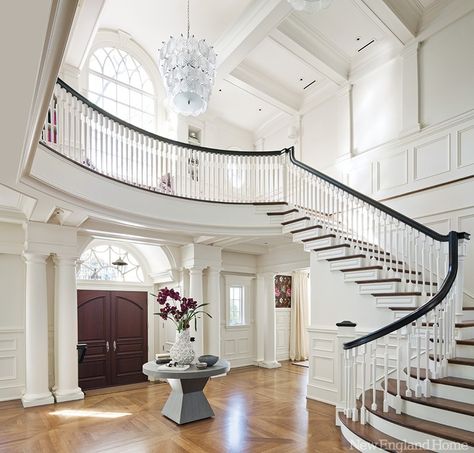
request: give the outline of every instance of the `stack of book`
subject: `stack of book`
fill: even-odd
[[[170,362],[171,360],[169,353],[160,353],[162,354],[157,354],[155,355],[156,363],[159,364],[166,364]]]

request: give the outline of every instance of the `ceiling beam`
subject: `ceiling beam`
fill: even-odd
[[[337,50],[330,47],[301,23],[296,18],[291,17],[280,24],[277,29],[273,30],[269,35],[271,39],[290,52],[311,66],[337,84],[342,85],[347,83],[350,66],[350,61],[341,56]]]
[[[391,36],[400,44],[405,45],[416,37],[422,12],[415,4],[410,1],[401,2],[398,0],[353,0],[356,5],[373,21],[383,30]]]
[[[99,19],[105,4],[105,0],[83,0],[78,7],[74,20],[72,29],[65,53],[65,63],[75,68],[82,69],[89,51],[91,47],[96,34],[99,23]]]
[[[286,0],[256,0],[249,6],[238,20],[215,44],[215,50],[218,56],[217,61],[217,78],[222,80],[240,64],[248,54],[254,48],[277,26],[292,12],[292,8]]]
[[[266,77],[258,71],[246,64],[242,63],[225,78],[226,81],[256,97],[293,116],[298,113],[300,103],[297,95],[289,91],[271,79]]]

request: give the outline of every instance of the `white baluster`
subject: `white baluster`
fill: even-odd
[[[362,387],[361,400],[360,419],[360,423],[364,425],[368,421],[366,405],[365,404],[365,399],[366,389],[368,388],[367,383],[367,378],[366,374],[367,368],[367,345],[362,345],[360,348],[362,352]]]
[[[405,327],[406,331],[406,370],[407,368],[406,377],[406,396],[411,398],[412,394],[412,393],[410,385],[411,365],[411,336],[412,326],[409,324]]]
[[[372,401],[371,408],[372,412],[377,410],[376,395],[376,386],[377,382],[376,373],[377,361],[376,363],[377,356],[376,358],[377,352],[377,340],[372,341]]]
[[[424,322],[426,326],[425,331],[425,377],[423,390],[424,396],[427,398],[431,396],[431,383],[429,375],[429,365],[430,337],[431,329],[429,325],[429,319],[428,315],[425,315]]]
[[[357,407],[357,378],[358,374],[357,365],[357,348],[354,348],[351,350],[352,354],[352,370],[353,374],[352,381],[353,386],[352,391],[352,421],[359,421],[359,415]]]
[[[397,414],[401,414],[402,401],[401,396],[401,372],[402,368],[401,357],[401,337],[400,339],[401,333],[399,328],[396,332],[396,343],[397,341],[396,350],[396,379],[397,383],[396,388],[397,393],[394,402],[394,408]],[[411,370],[407,369],[407,375],[408,377]]]
[[[421,325],[419,324],[419,320],[416,320],[414,328],[415,334],[416,361],[416,378],[415,397],[421,397],[422,393],[421,376],[421,338],[420,331]]]
[[[389,337],[387,334],[384,338],[384,390],[383,411],[384,412],[388,412],[389,407],[388,400],[388,355],[389,353],[388,349]]]

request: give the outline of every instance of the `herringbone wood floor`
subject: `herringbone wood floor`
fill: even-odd
[[[252,367],[232,370],[228,376],[210,380],[205,392],[216,414],[215,418],[178,426],[161,415],[160,411],[170,391],[167,383],[151,384],[111,393],[89,392],[85,400],[27,409],[23,409],[19,402],[0,403],[0,452],[16,453],[20,452],[31,453],[56,452],[65,453],[118,452],[122,453],[227,452],[311,452],[326,453],[350,451],[349,444],[342,439],[339,429],[334,426],[334,407],[305,399],[307,369],[284,363],[281,369],[271,370]],[[115,418],[101,418],[96,415],[111,416],[118,413],[128,414]],[[71,410],[79,412],[65,416],[57,413]],[[77,416],[86,415],[88,411],[96,411],[95,416]]]

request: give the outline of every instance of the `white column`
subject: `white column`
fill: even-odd
[[[264,299],[261,301],[264,306],[264,360],[259,365],[266,368],[276,368],[282,366],[276,359],[276,317],[274,295],[274,273],[264,273]]]
[[[256,360],[257,364],[262,364],[264,360],[264,352],[265,330],[265,281],[264,274],[257,274],[256,281],[256,306],[255,310],[256,342]]]
[[[203,267],[192,267],[189,269],[190,283],[190,287],[189,296],[201,303],[203,302],[203,281],[202,277]],[[197,320],[197,331],[195,328],[195,323],[193,319],[191,326],[191,334],[195,339],[193,346],[196,356],[196,358],[203,354],[203,343],[204,334],[203,329],[204,327],[203,322],[202,315],[200,315],[200,319]]]
[[[84,395],[78,385],[78,369],[77,346],[78,338],[76,277],[75,273],[76,265],[76,258],[57,256],[54,261],[55,265],[55,316],[54,320],[55,324],[55,386],[53,390],[55,396],[56,402],[61,402],[73,400],[83,399]]]
[[[205,340],[204,345],[204,353],[220,356],[221,344],[221,303],[220,280],[220,269],[215,267],[209,267],[207,271],[207,298],[206,302],[210,304],[205,307],[205,310],[213,317],[211,318],[205,316],[204,319]]]
[[[418,62],[418,56],[419,42],[414,42],[403,50],[401,54],[402,62],[402,128],[400,136],[405,136],[420,130],[419,109],[419,85]]]
[[[23,407],[29,407],[54,403],[54,399],[49,388],[48,375],[48,315],[47,292],[46,263],[48,255],[26,252],[24,256],[26,263],[26,302],[25,319],[26,387],[22,400]]]

